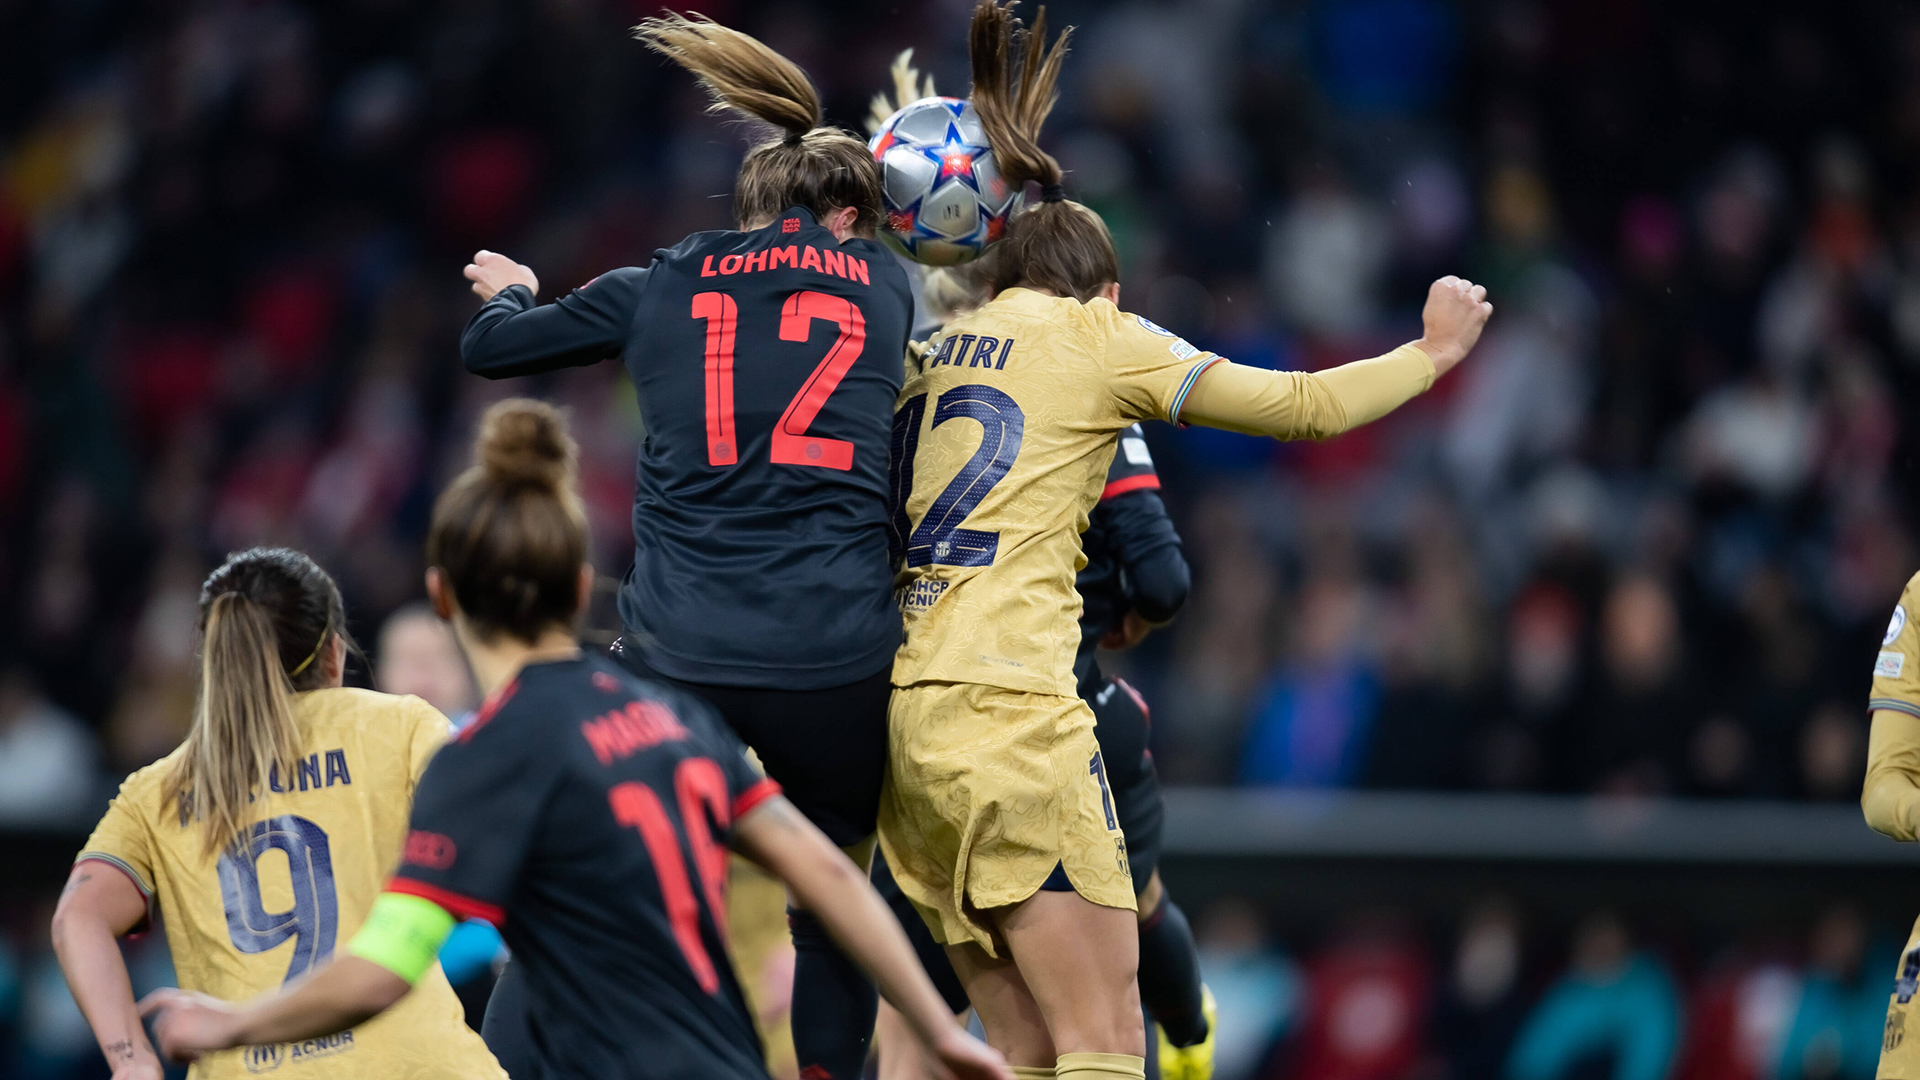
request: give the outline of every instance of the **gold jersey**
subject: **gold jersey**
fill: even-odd
[[[907,630],[892,673],[896,687],[931,681],[975,684],[1068,697],[1076,694],[1071,668],[1080,638],[1075,572],[1085,563],[1079,540],[1103,488],[1119,430],[1141,419],[1174,420],[1199,374],[1221,359],[1100,298],[1086,303],[1016,288],[952,322],[928,344],[921,370],[907,377],[893,426],[896,586]]]
[[[1907,584],[1893,612],[1876,657],[1868,707],[1873,716],[1867,768],[1862,797],[1863,812],[1871,827],[1898,840],[1913,841],[1920,826],[1920,629],[1910,617],[1920,610],[1920,573]],[[1917,920],[1897,964],[1883,1032],[1882,1051],[1876,1076],[1884,1080],[1920,1080],[1920,1000],[1916,1000],[1916,985],[1920,985],[1920,924]]]
[[[127,875],[161,916],[180,987],[227,1000],[246,1000],[271,991],[321,965],[356,932],[399,861],[407,831],[414,785],[451,728],[446,718],[421,699],[340,687],[293,695],[293,709],[306,752],[287,776],[275,768],[265,791],[257,794],[245,852],[206,853],[204,822],[184,819],[165,791],[182,750],[130,775],[77,858],[111,865]],[[301,1042],[241,1048],[207,1056],[192,1066],[191,1077],[214,1080],[268,1073],[291,1080],[505,1078],[505,1074],[464,1019],[463,1008],[436,964],[397,1006],[348,1032]]]

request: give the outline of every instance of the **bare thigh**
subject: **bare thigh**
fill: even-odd
[[[1134,911],[1098,905],[1072,892],[1042,891],[1001,914],[998,924],[1014,963],[1045,1020],[1057,1054],[1108,1053],[1144,1056],[1144,1030],[1137,985],[1138,931]]]
[[[1020,904],[992,912],[1009,956],[995,959],[975,944],[949,945],[947,950],[987,1033],[989,1043],[999,1049],[1013,1066],[1051,1067],[1060,1054],[1082,1052],[1144,1055],[1144,1033],[1136,980],[1138,959],[1137,924],[1131,911],[1093,904],[1076,893],[1042,891]]]
[[[1001,1052],[1011,1066],[1051,1068],[1057,1056],[1045,1019],[1014,962],[1009,957],[991,957],[979,945],[969,942],[946,946],[946,951],[980,1019],[988,1043]]]

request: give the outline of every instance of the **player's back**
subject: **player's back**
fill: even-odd
[[[247,999],[275,989],[322,964],[355,933],[400,858],[415,780],[449,732],[447,719],[420,699],[340,687],[295,694],[291,700],[303,752],[288,776],[277,766],[255,799],[243,847],[207,852],[204,821],[185,819],[167,791],[182,750],[129,776],[80,856],[117,866],[132,879],[162,918],[180,987],[230,1000]],[[195,1065],[195,1076],[226,1078],[297,1065],[305,1078],[504,1076],[465,1021],[462,1007],[436,966],[398,1007],[338,1036],[212,1054]]]
[[[636,560],[620,596],[625,623],[652,638],[640,643],[651,665],[664,674],[695,683],[808,689],[845,684],[884,667],[900,633],[885,562],[889,417],[899,389],[913,300],[904,274],[883,247],[869,239],[840,242],[804,209],[793,208],[760,230],[702,232],[657,256],[646,271],[624,360],[637,388],[647,435],[641,451],[634,514]]]
[[[731,825],[779,787],[753,771],[738,740],[693,697],[634,678],[600,656],[530,665],[436,761],[423,783],[405,863],[390,888],[428,897],[461,915],[498,922],[527,983],[527,1024],[545,1075],[552,1077],[766,1077],[757,1034],[726,952],[724,919]]]
[[[894,543],[898,588],[908,632],[894,669],[897,686],[920,681],[968,682],[1066,696],[1075,693],[1071,667],[1080,638],[1074,572],[1083,564],[1079,537],[1103,489],[1118,431],[1139,418],[1176,415],[1185,392],[1212,357],[1101,299],[1085,302],[1010,288],[982,307],[949,323],[903,391],[895,418]]]

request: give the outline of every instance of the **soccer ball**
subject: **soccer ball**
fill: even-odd
[[[1003,235],[1008,221],[1023,203],[1023,193],[1002,177],[977,114],[969,102],[947,97],[929,97],[910,103],[893,114],[870,140],[870,148],[883,172],[883,199],[888,218],[882,237],[912,260],[937,267],[969,262]]]

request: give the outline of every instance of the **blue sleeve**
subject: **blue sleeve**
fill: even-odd
[[[550,304],[538,305],[531,291],[520,284],[501,290],[472,317],[461,335],[461,356],[467,371],[490,378],[523,376],[576,366],[587,366],[619,355],[628,340],[649,270],[626,268],[606,273]]]
[[[450,984],[458,986],[470,981],[491,968],[495,958],[503,947],[503,941],[499,932],[485,921],[474,919],[458,924],[442,946],[439,955],[439,962]]]

